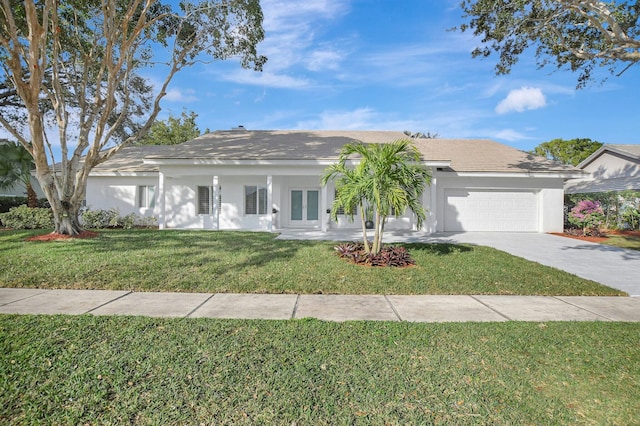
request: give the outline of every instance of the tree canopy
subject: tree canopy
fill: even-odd
[[[458,28],[462,31],[470,31],[481,39],[483,45],[473,50],[472,57],[487,57],[495,53],[500,57],[495,68],[497,74],[508,74],[519,58],[527,49],[534,48],[539,67],[554,63],[557,68],[568,69],[578,73],[578,88],[583,87],[594,78],[594,70],[598,67],[606,67],[610,73],[619,75],[640,60],[640,27],[638,23],[640,8],[638,2],[618,1],[606,2],[591,0],[526,0],[506,1],[484,0],[462,0],[465,22]]]
[[[175,145],[199,137],[201,133],[196,123],[197,114],[193,112],[188,113],[184,110],[179,118],[170,114],[167,120],[156,120],[151,126],[147,134],[138,141],[137,144],[144,145]]]
[[[242,67],[260,70],[267,59],[257,53],[257,45],[264,37],[259,0],[184,0],[178,3],[152,0],[34,0],[0,0],[0,55],[3,65],[0,75],[0,124],[33,155],[37,177],[54,213],[55,232],[74,235],[80,232],[78,212],[85,197],[87,176],[94,167],[110,158],[124,145],[138,141],[151,126],[160,110],[160,103],[176,73],[199,62],[238,58]],[[139,73],[142,69],[153,66],[155,70],[164,69],[164,78],[155,89]],[[54,146],[59,146],[60,160],[54,157]]]
[[[414,132],[407,130],[403,131],[403,133],[407,136],[412,139],[418,139],[422,138],[427,139],[435,139],[439,137],[439,134],[434,132],[427,131],[426,133],[418,131],[419,132]]]
[[[541,144],[534,148],[533,152],[538,155],[572,165],[576,166],[601,147],[603,143],[586,138],[577,138],[571,140],[555,139]]]

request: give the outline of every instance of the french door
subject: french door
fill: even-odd
[[[320,190],[316,188],[310,189],[300,188],[302,189],[292,189],[290,192],[290,222],[292,226],[315,226],[319,225],[319,200]]]

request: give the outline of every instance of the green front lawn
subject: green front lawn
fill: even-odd
[[[622,248],[636,250],[640,250],[640,237],[633,236],[629,235],[621,235],[609,234],[603,244],[609,245]]]
[[[522,259],[491,248],[468,245],[436,244],[405,244],[416,261],[417,266],[406,268],[376,268],[353,265],[338,258],[334,252],[332,242],[296,241],[275,241],[275,235],[266,233],[240,232],[131,230],[100,231],[100,236],[94,239],[45,242],[26,242],[26,238],[39,233],[32,231],[0,231],[0,287],[119,289],[143,291],[294,293],[381,294],[508,294],[531,295],[620,295],[624,293],[555,269]]]
[[[333,323],[314,320],[263,321],[194,319],[157,319],[137,317],[0,316],[0,424],[115,424],[164,425],[184,424],[373,425],[435,424],[466,425],[551,424],[555,425],[598,424],[639,425],[640,401],[640,323],[494,323],[434,324],[362,322]]]

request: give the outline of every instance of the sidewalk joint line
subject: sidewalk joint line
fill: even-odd
[[[469,295],[469,297],[470,297],[476,301],[502,317],[509,321],[513,321],[513,319],[494,308],[483,302],[473,295]]]
[[[5,306],[18,302],[29,299],[42,294],[48,291],[53,291],[49,289],[39,289],[37,290],[42,290],[41,292],[34,294],[30,296],[22,297],[22,298],[10,301],[9,302],[0,304],[0,306]],[[19,289],[22,290],[29,290],[26,288],[24,289]]]
[[[404,320],[396,309],[394,305],[392,303],[388,298],[386,294],[385,293],[384,297],[390,307],[398,319],[398,320],[402,322]]]
[[[129,291],[124,294],[108,301],[89,310],[84,313],[84,314],[88,314],[96,310],[113,302],[123,298],[133,293],[133,291]]]
[[[297,294],[296,296],[296,300],[294,306],[290,319],[294,319],[296,315],[300,298],[300,294]]]
[[[190,316],[203,306],[206,303],[216,295],[216,293],[213,293],[206,299],[187,314],[184,318],[190,318]]]
[[[551,296],[551,297],[564,303],[595,315],[599,317],[604,318],[610,321],[617,321],[617,320],[593,311],[589,309],[580,306],[565,300],[560,299],[558,296]]]

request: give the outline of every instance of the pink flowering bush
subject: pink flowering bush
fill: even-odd
[[[604,222],[604,211],[599,201],[583,200],[575,205],[571,210],[568,216],[569,222],[583,229],[584,235],[588,235],[591,233],[598,233],[600,225]]]

